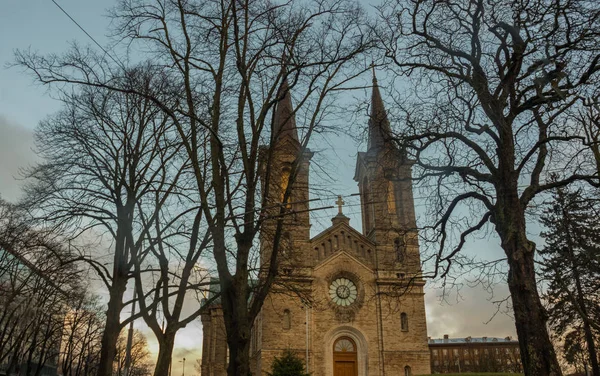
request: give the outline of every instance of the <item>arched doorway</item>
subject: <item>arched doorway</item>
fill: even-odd
[[[349,337],[339,337],[334,343],[333,350],[334,376],[358,376],[357,353],[356,343]]]

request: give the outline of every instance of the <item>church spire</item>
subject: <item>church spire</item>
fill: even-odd
[[[380,92],[374,68],[373,66],[373,85],[371,103],[371,110],[369,122],[369,127],[368,150],[369,150],[383,146],[387,138],[389,138],[391,131],[390,125]]]
[[[274,135],[277,139],[281,139],[287,136],[298,142],[299,142],[298,134],[296,126],[294,110],[292,104],[291,96],[287,79],[287,71],[284,67],[283,77],[284,77],[278,92],[277,97],[279,101],[276,105],[274,123],[272,129]]]

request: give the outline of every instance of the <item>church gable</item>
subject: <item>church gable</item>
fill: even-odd
[[[313,238],[310,243],[314,253],[314,256],[318,264],[322,261],[329,258],[336,253],[340,251],[344,251],[366,265],[371,265],[374,263],[375,251],[375,244],[347,224],[343,223],[338,223]]]

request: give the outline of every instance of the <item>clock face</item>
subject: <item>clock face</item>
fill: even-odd
[[[330,296],[334,303],[340,306],[348,306],[356,300],[357,296],[357,288],[355,284],[350,280],[346,278],[339,278],[334,280],[330,286],[329,292]]]

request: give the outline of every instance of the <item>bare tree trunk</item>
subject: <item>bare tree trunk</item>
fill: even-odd
[[[162,339],[157,336],[159,343],[159,351],[154,372],[154,376],[168,376],[171,363],[172,359],[172,354],[174,346],[174,343],[176,332],[171,330],[167,329]]]
[[[110,295],[104,331],[102,336],[101,343],[100,360],[98,368],[98,376],[112,376],[113,370],[113,362],[117,354],[117,343],[121,329],[121,324],[120,315],[123,308],[123,297],[127,287],[128,275],[130,268],[128,264],[130,245],[132,245],[131,236],[131,225],[134,203],[130,195],[125,204],[117,203],[117,230],[115,238],[115,248],[112,283],[109,289]]]
[[[105,326],[101,341],[100,360],[98,366],[98,376],[112,376],[113,370],[113,362],[117,353],[116,348],[117,341],[121,330],[120,315],[123,305],[122,301],[124,292],[126,287],[126,279],[114,279],[113,284],[110,290],[110,296],[106,318]]]
[[[232,315],[229,330],[227,331],[228,337],[227,339],[229,351],[229,361],[227,371],[228,376],[250,376],[250,354],[249,350],[250,340],[250,326],[246,320],[238,320],[242,317],[246,317],[247,313],[244,315],[240,314]],[[235,311],[245,310],[245,305],[237,304]]]
[[[502,223],[496,224],[503,248],[508,258],[509,270],[507,283],[511,294],[515,318],[515,322],[519,343],[524,372],[528,376],[546,376],[561,375],[561,369],[556,357],[555,351],[547,331],[547,325],[548,315],[542,305],[537,289],[535,267],[534,262],[535,244],[527,239],[524,215],[514,215],[521,206],[515,189],[515,195],[508,194],[504,199],[504,205],[507,209],[503,214]]]
[[[508,284],[514,308],[515,321],[524,370],[528,376],[557,375],[562,374],[556,357],[554,349],[546,329],[547,315],[541,303],[537,290],[533,257],[534,253],[532,244],[527,240],[528,245],[524,247],[516,242],[509,258],[510,271],[508,277]],[[513,248],[513,244],[504,246]]]

